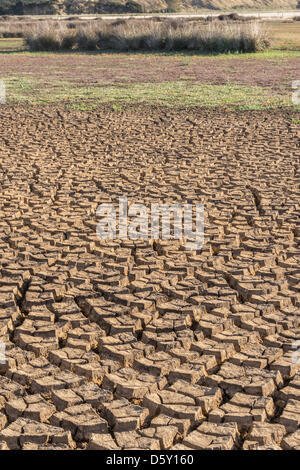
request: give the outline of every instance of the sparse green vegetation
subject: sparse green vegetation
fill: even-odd
[[[21,102],[35,104],[61,103],[73,109],[88,111],[101,103],[108,103],[113,111],[120,111],[125,103],[141,103],[171,106],[192,106],[215,107],[222,106],[238,109],[261,109],[285,106],[298,110],[291,102],[292,91],[291,85],[300,55],[299,38],[295,32],[300,26],[300,22],[288,23],[271,22],[268,27],[270,34],[274,39],[275,46],[267,50],[254,53],[242,53],[224,51],[224,53],[187,50],[129,51],[126,48],[122,51],[94,50],[95,29],[90,21],[82,25],[67,28],[69,35],[63,38],[65,46],[61,46],[60,27],[65,31],[67,22],[56,29],[57,38],[49,27],[49,37],[44,37],[44,48],[50,51],[30,52],[22,39],[0,39],[0,53],[4,60],[4,65],[0,70],[0,79],[6,81],[8,103]],[[176,32],[180,26],[180,21],[168,20],[167,24]],[[217,21],[217,23],[228,26],[245,24],[238,21]],[[129,22],[119,20],[114,23],[121,31]],[[74,49],[77,40],[82,45],[81,50]],[[14,66],[6,68],[10,63],[9,57],[13,57]],[[116,45],[120,41],[120,37],[115,37]],[[278,30],[282,31],[280,35],[274,34]],[[134,43],[135,37],[127,39]],[[55,52],[58,42],[60,50]],[[157,20],[156,25],[163,23]],[[288,36],[289,42],[284,41]],[[205,27],[211,26],[207,22]]]
[[[166,0],[168,8],[167,7],[168,12],[177,12],[181,10],[181,2],[178,0]]]
[[[7,80],[8,100],[12,102],[24,102],[38,104],[63,103],[76,109],[85,110],[91,109],[101,103],[112,103],[112,110],[120,112],[123,104],[142,103],[155,105],[176,106],[190,106],[213,107],[223,106],[238,109],[264,109],[291,106],[291,96],[271,93],[264,87],[250,87],[229,83],[221,85],[196,84],[190,81],[184,81],[157,83],[141,83],[118,86],[86,87],[76,88],[69,83],[56,83],[54,88],[43,89],[36,80],[14,78]]]

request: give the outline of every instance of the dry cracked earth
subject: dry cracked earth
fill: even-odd
[[[199,449],[300,449],[300,372],[296,347],[300,337],[300,249],[299,124],[293,123],[290,111],[244,112],[163,109],[134,106],[116,112],[104,107],[92,112],[68,111],[64,109],[2,106],[0,120],[0,215],[1,234],[0,243],[0,339],[5,345],[5,359],[0,366],[0,449],[176,449],[189,451]],[[202,202],[205,206],[205,243],[201,251],[187,251],[179,240],[128,240],[100,241],[96,235],[96,209],[99,203],[115,201],[116,195],[125,195],[133,202]]]

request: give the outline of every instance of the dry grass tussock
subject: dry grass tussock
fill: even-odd
[[[24,35],[27,44],[32,51],[86,50],[91,51],[111,49],[121,51],[169,51],[192,50],[210,53],[241,52],[253,52],[265,50],[271,44],[262,23],[252,21],[244,23],[216,21],[205,24],[197,22],[188,22],[181,20],[168,20],[160,22],[150,20],[141,22],[137,20],[135,21],[108,23],[103,21],[91,22],[73,27],[62,23],[47,21],[41,23],[27,29]]]

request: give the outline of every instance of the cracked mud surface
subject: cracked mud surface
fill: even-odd
[[[300,319],[299,125],[293,123],[290,111],[239,113],[201,110],[175,111],[158,108],[129,107],[117,113],[103,107],[92,113],[49,108],[41,109],[3,106],[0,118],[0,226],[0,340],[6,344],[6,362],[0,365],[0,449],[296,449],[300,449],[300,373],[295,342],[300,339]],[[125,193],[131,202],[202,202],[205,207],[205,244],[200,252],[187,251],[177,240],[101,241],[96,236],[96,207],[102,202],[116,202],[116,197]]]

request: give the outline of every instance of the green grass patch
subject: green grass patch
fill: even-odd
[[[125,84],[114,86],[110,85],[91,87],[75,87],[71,84],[66,82],[56,82],[54,87],[45,88],[41,83],[27,77],[23,78],[12,77],[7,80],[7,96],[8,102],[23,102],[41,104],[60,103],[81,110],[90,110],[102,103],[111,103],[114,110],[119,110],[123,104],[142,103],[153,105],[162,105],[175,107],[190,106],[208,107],[210,108],[219,106],[245,110],[254,110],[283,107],[300,108],[293,105],[291,100],[292,94],[287,92],[283,95],[277,94],[264,87],[250,87],[229,83],[221,85],[200,84],[186,80],[173,82]]]
[[[24,40],[21,38],[0,38],[0,53],[18,53],[21,51],[26,50],[24,43]]]

